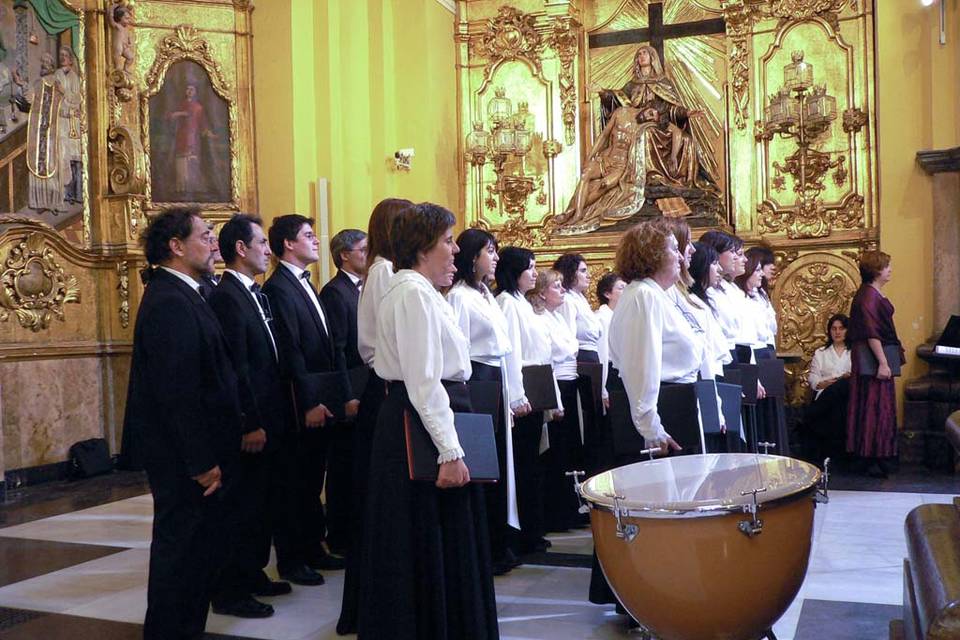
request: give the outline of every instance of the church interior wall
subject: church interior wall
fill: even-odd
[[[327,178],[331,233],[350,226],[365,229],[371,208],[383,197],[404,197],[415,201],[432,200],[456,210],[458,201],[456,85],[453,14],[435,0],[368,0],[315,3],[310,0],[279,0],[254,12],[255,97],[257,117],[260,212],[265,219],[294,211],[317,217],[317,179]],[[393,152],[406,148],[415,149],[411,171],[396,170]]]

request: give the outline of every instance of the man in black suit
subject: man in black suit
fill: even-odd
[[[359,354],[357,332],[357,313],[360,291],[366,269],[367,247],[366,233],[356,229],[345,229],[336,234],[330,242],[331,255],[338,270],[336,275],[323,287],[320,297],[325,309],[329,311],[333,337],[343,349],[348,370],[366,366]],[[357,497],[353,495],[351,478],[353,469],[353,423],[346,421],[335,421],[329,428],[329,459],[326,486],[327,510],[327,543],[331,550],[342,555],[349,545],[351,504]],[[360,390],[354,390],[356,395],[360,395]]]
[[[145,639],[200,638],[204,633],[212,581],[221,565],[223,504],[221,487],[229,487],[234,480],[244,422],[236,376],[217,318],[199,293],[199,277],[212,266],[210,231],[196,209],[176,208],[164,211],[151,220],[142,238],[146,259],[155,268],[137,314],[128,396],[127,424],[135,433],[136,447],[146,472],[155,504],[144,634]]]
[[[298,584],[321,584],[323,578],[290,555],[296,553],[293,542],[297,525],[292,496],[294,492],[289,471],[294,449],[295,426],[289,384],[282,381],[269,304],[254,278],[267,270],[270,251],[260,218],[238,213],[221,228],[219,241],[226,268],[208,301],[221,324],[241,385],[241,402],[250,426],[242,441],[240,459],[242,469],[241,480],[229,496],[230,524],[234,536],[230,545],[231,557],[218,582],[212,601],[215,613],[253,618],[270,616],[273,612],[273,607],[256,600],[252,595],[277,596],[291,592],[289,583],[271,581],[263,571],[269,561],[271,537],[275,537],[278,557]]]
[[[324,485],[329,436],[326,427],[334,417],[348,418],[356,415],[358,401],[352,399],[342,346],[338,346],[332,337],[329,312],[325,310],[310,280],[309,264],[317,263],[319,242],[312,228],[313,220],[297,214],[276,217],[269,231],[270,248],[281,261],[263,287],[272,307],[276,336],[286,378],[293,384],[297,418],[303,426],[297,449],[296,479],[298,512],[301,527],[300,546],[302,556],[312,569],[343,569],[343,559],[327,553],[325,548],[326,520],[320,497]],[[290,567],[278,566],[282,576],[286,578]]]

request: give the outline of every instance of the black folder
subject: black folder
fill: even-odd
[[[784,398],[786,395],[784,363],[778,359],[762,359],[757,362],[759,378],[766,392],[766,397],[773,398]]]
[[[494,434],[493,421],[491,415],[476,413],[454,413],[454,424],[464,456],[463,460],[470,474],[471,482],[489,483],[499,481],[499,466]],[[431,439],[418,414],[414,411],[404,410],[404,426],[408,463],[409,476],[411,480],[426,481],[437,481],[439,466],[437,462],[438,452]]]
[[[878,371],[879,363],[873,353],[868,344],[862,343],[854,346],[852,357],[856,358],[858,366],[858,375],[865,376],[876,376]],[[897,377],[901,375],[901,345],[883,345],[883,350],[890,368],[892,376]]]
[[[532,411],[542,411],[558,408],[557,393],[551,365],[530,365],[522,367],[522,374],[524,391]]]
[[[490,415],[493,420],[494,428],[497,432],[502,427],[503,417],[502,387],[498,381],[472,380],[467,383],[472,408],[474,413]]]
[[[753,357],[753,350],[750,345],[736,344],[735,347],[731,352],[734,358],[734,362],[748,365]]]
[[[743,397],[742,403],[748,405],[755,405],[757,402],[757,383],[759,375],[759,369],[758,365],[744,364],[724,365],[724,381],[733,384],[739,384],[742,388]]]
[[[603,368],[603,364],[588,362],[578,362],[577,368],[578,375],[588,377],[590,382],[593,402],[595,407],[600,407],[602,402]]]
[[[725,419],[727,432],[740,436],[741,426],[742,389],[739,385],[717,382],[717,389],[721,399],[723,414]]]
[[[720,396],[724,420],[727,432],[738,435],[740,431],[741,397],[742,391],[740,385],[708,380],[696,382],[697,394],[703,427],[705,434],[721,434],[720,414],[717,407],[716,396]]]
[[[720,433],[721,429],[720,411],[717,402],[718,391],[717,384],[714,380],[702,380],[695,383],[694,386],[699,405],[701,422],[705,434]]]

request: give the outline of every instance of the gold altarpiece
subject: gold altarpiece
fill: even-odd
[[[697,140],[715,174],[718,196],[712,205],[694,205],[688,215],[695,237],[709,228],[732,229],[750,245],[765,242],[776,252],[779,273],[773,293],[779,315],[778,350],[803,356],[788,366],[794,400],[802,400],[809,357],[824,340],[824,322],[835,312],[846,312],[859,281],[856,259],[861,251],[878,246],[879,226],[875,128],[874,28],[872,0],[527,0],[504,3],[499,0],[460,0],[457,27],[462,195],[467,224],[493,230],[503,244],[527,245],[546,263],[567,250],[585,254],[595,279],[611,267],[620,233],[632,223],[661,212],[648,198],[639,212],[619,222],[579,234],[560,224],[601,127],[597,88],[617,88],[630,78],[635,51],[648,42],[659,50],[677,98],[699,112]]]
[[[23,479],[9,471],[60,463],[72,443],[90,437],[107,437],[112,452],[119,452],[135,315],[142,290],[138,273],[145,265],[137,240],[149,216],[167,204],[195,204],[214,223],[225,221],[235,211],[256,210],[252,86],[251,0],[6,0],[0,1],[0,29],[9,16],[11,35],[16,27],[17,45],[4,38],[13,56],[5,60],[13,69],[38,48],[73,48],[83,97],[76,112],[81,149],[82,194],[63,211],[42,210],[26,192],[42,182],[12,164],[33,151],[29,130],[0,163],[2,194],[0,211],[0,481],[15,486]],[[75,15],[74,27],[59,33],[42,31],[47,10],[65,20]],[[200,135],[194,140],[178,129],[191,112]],[[10,116],[3,101],[0,132],[6,134],[17,88],[11,85]],[[41,82],[45,77],[29,64],[18,68]],[[184,160],[192,143],[199,161]]]

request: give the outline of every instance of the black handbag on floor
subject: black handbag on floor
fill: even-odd
[[[102,438],[95,438],[77,442],[69,448],[69,458],[72,477],[78,479],[87,478],[112,472],[113,466],[106,440]]]

